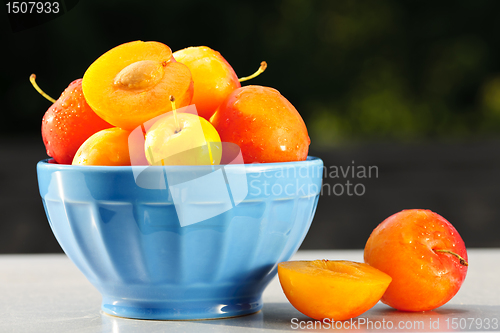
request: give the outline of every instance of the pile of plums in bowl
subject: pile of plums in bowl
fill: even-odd
[[[305,124],[296,109],[276,89],[259,86],[241,86],[240,81],[227,61],[217,52],[207,47],[192,47],[172,53],[169,47],[161,43],[136,41],[117,46],[104,54],[91,64],[81,79],[72,82],[46,113],[42,122],[42,136],[50,159],[39,162],[37,168],[40,192],[51,228],[62,249],[103,296],[101,308],[106,313],[123,317],[149,319],[199,319],[228,317],[256,312],[262,307],[262,292],[276,273],[277,264],[290,258],[301,244],[311,224],[321,189],[323,163],[320,159],[307,156],[310,141]]]

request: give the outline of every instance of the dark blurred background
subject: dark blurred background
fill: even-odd
[[[50,104],[31,87],[28,77],[36,72],[38,84],[56,99],[72,80],[82,77],[87,67],[99,56],[116,45],[133,40],[155,40],[169,45],[173,51],[190,46],[206,45],[221,52],[239,75],[244,76],[254,72],[262,60],[268,61],[269,69],[250,83],[275,87],[295,105],[307,124],[311,140],[310,154],[321,157],[327,166],[378,166],[378,176],[370,179],[325,178],[325,184],[363,183],[366,189],[364,196],[325,194],[321,197],[314,222],[301,248],[362,248],[372,229],[389,215],[408,208],[427,208],[439,213],[455,225],[469,247],[500,247],[500,40],[500,0],[465,0],[435,1],[431,0],[323,1],[296,0],[272,1],[109,1],[81,1],[65,14],[41,25],[16,32],[12,29],[4,6],[0,14],[1,54],[0,106],[3,128],[0,135],[0,253],[53,252],[61,251],[49,228],[38,193],[35,167],[37,161],[46,157],[40,133],[41,119]]]

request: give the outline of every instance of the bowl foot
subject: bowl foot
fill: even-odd
[[[101,309],[107,314],[120,317],[136,319],[163,320],[189,320],[212,319],[220,319],[245,315],[257,312],[261,309],[263,305],[261,297],[257,297],[238,298],[228,299],[194,300],[182,301],[147,301],[124,299],[117,299],[109,297],[103,297]]]

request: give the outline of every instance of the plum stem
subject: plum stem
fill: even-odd
[[[247,81],[254,78],[258,76],[266,70],[267,66],[267,62],[263,61],[262,61],[259,68],[256,72],[249,76],[240,78],[239,77],[238,81],[241,82]]]
[[[468,264],[466,260],[456,253],[453,252],[449,250],[433,250],[436,252],[445,253],[450,254],[458,258],[460,262],[460,264],[464,266],[468,266]]]
[[[174,120],[176,128],[175,134],[176,133],[180,132],[181,129],[180,128],[177,116],[175,101],[175,99],[173,95],[171,95],[170,94],[169,99],[171,103],[172,111],[174,116]]]
[[[36,76],[35,74],[31,74],[30,79],[30,81],[34,88],[44,97],[48,100],[55,104],[56,100],[51,97],[42,90],[37,84],[35,80],[36,80]]]

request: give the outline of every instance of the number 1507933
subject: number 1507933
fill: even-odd
[[[7,2],[6,5],[8,14],[56,14],[60,12],[60,6],[59,2],[39,2],[35,1],[33,2]]]
[[[448,318],[445,320],[447,327],[447,329],[451,329],[455,330],[459,329],[464,330],[476,329],[491,330],[495,330],[499,328],[499,320],[496,318]]]

